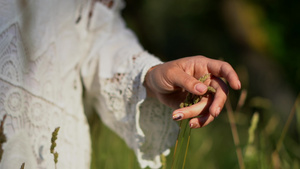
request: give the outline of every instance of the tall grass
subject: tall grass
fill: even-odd
[[[189,146],[191,134],[191,129],[189,126],[189,119],[186,119],[180,122],[180,129],[174,150],[174,153],[172,161],[171,169],[184,169],[185,167],[186,160]]]
[[[134,153],[131,149],[127,147],[126,143],[113,132],[103,124],[97,115],[94,114],[89,118],[91,134],[92,142],[92,154],[91,169],[139,169],[140,167],[137,161]]]
[[[187,119],[180,121],[180,128],[178,136],[174,150],[174,155],[172,161],[172,165],[171,169],[184,169],[185,167],[186,160],[190,141],[191,133],[191,128],[189,127],[189,123],[190,119]],[[202,98],[207,95],[211,95],[215,93],[216,91],[213,87],[209,86],[208,87],[207,91],[204,95],[200,96],[195,95],[191,93],[188,93],[185,100],[180,104],[180,108],[187,107],[196,104],[201,101]],[[199,78],[199,81],[203,83],[211,76],[210,73],[209,73]]]
[[[231,111],[231,115],[234,120],[236,136],[233,137],[231,121],[227,110],[219,115],[212,124],[200,129],[193,129],[191,132],[190,142],[185,163],[185,169],[218,169],[226,168],[237,169],[243,167],[247,169],[271,169],[275,168],[290,169],[300,169],[300,137],[300,95],[296,100],[293,108],[289,114],[287,113],[289,117],[287,121],[282,121],[278,113],[273,109],[271,104],[267,103],[267,99],[255,98],[247,98],[247,92],[243,91],[239,98],[235,102],[232,94],[231,97],[231,103],[236,103],[235,109]],[[124,141],[102,124],[96,115],[90,120],[93,145],[92,169],[138,169],[139,166],[133,151],[127,147]],[[170,155],[166,157],[162,156],[163,164],[162,169],[171,169],[173,156]],[[255,102],[264,103],[264,106],[260,106]],[[185,156],[187,151],[182,151],[181,155]],[[238,137],[238,142],[234,141],[234,137]],[[170,153],[174,155],[174,147]]]

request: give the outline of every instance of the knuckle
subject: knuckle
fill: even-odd
[[[228,72],[228,73],[232,71],[230,70],[233,70],[232,66],[227,62],[223,62],[222,64],[222,68],[224,72]]]
[[[191,92],[193,90],[194,82],[194,81],[191,77],[187,76],[183,78],[182,81],[182,86]]]
[[[183,84],[190,84],[191,82],[191,81],[190,77],[187,76],[182,79]]]

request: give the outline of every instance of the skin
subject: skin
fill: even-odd
[[[214,120],[220,113],[227,99],[228,89],[228,85],[220,78],[224,78],[229,84],[230,88],[237,90],[241,89],[241,84],[237,74],[234,70],[231,65],[226,62],[212,59],[202,56],[195,56],[191,57],[187,57],[172,61],[150,68],[146,75],[144,85],[146,88],[148,97],[154,97],[166,105],[175,109],[173,113],[173,119],[178,121],[191,118],[190,123],[190,128],[199,128],[205,126]],[[207,90],[207,84],[217,89],[214,95],[207,98],[205,97],[198,103],[189,107],[179,108],[179,104],[184,100],[188,92],[199,95],[204,94]],[[203,83],[196,80],[208,73],[211,73],[211,77]]]

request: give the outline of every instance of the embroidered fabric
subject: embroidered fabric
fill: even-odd
[[[4,123],[4,133],[8,140],[2,146],[4,152],[0,164],[0,168],[11,169],[20,168],[21,164],[25,163],[26,168],[48,169],[57,167],[58,169],[62,168],[87,169],[90,163],[90,141],[89,130],[83,108],[83,93],[89,106],[95,107],[103,122],[124,139],[135,152],[141,167],[159,168],[161,165],[159,157],[161,153],[168,153],[168,148],[173,145],[176,138],[178,127],[171,119],[170,109],[161,104],[157,100],[146,98],[146,92],[143,86],[144,76],[149,68],[162,62],[143,49],[139,44],[133,33],[127,29],[120,15],[120,11],[125,4],[120,0],[108,1],[104,5],[100,2],[95,2],[92,7],[92,1],[67,0],[63,1],[38,1],[34,0],[20,1],[0,0],[0,121],[6,114],[6,119]],[[54,163],[53,156],[50,152],[51,140],[51,134],[56,127],[60,127],[57,142],[55,149],[59,154],[58,163]],[[92,8],[93,16],[89,15]]]

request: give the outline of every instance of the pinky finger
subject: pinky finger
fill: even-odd
[[[203,127],[207,125],[213,121],[215,117],[213,116],[209,113],[205,113],[203,116],[194,118],[190,120],[189,125],[190,123],[190,128],[199,128]]]

